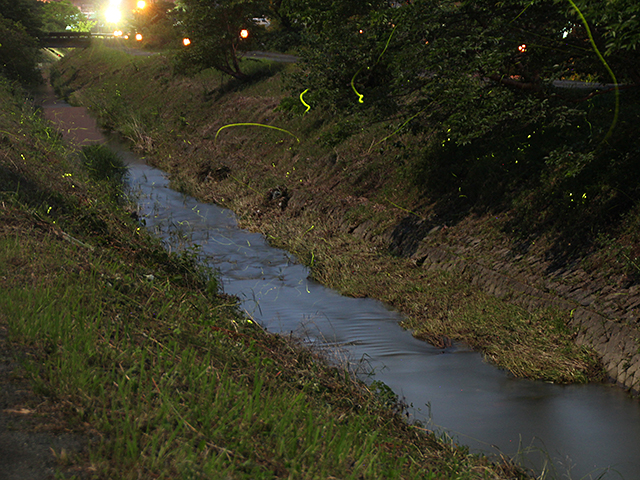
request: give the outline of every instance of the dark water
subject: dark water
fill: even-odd
[[[429,427],[444,432],[457,442],[471,446],[473,451],[491,454],[502,452],[535,469],[539,474],[546,470],[551,478],[579,478],[640,479],[640,405],[614,387],[599,385],[565,386],[515,379],[505,372],[483,362],[480,355],[461,346],[439,349],[417,340],[398,326],[400,315],[376,300],[347,298],[309,279],[307,270],[284,251],[269,247],[262,236],[238,229],[232,212],[213,205],[202,204],[170,189],[165,174],[129,156],[130,180],[148,227],[175,248],[197,244],[221,275],[224,291],[241,298],[243,308],[269,331],[301,334],[310,341],[339,346],[337,354],[373,369],[374,379],[384,382],[411,405],[410,413]]]
[[[616,388],[602,385],[562,386],[517,379],[483,362],[480,355],[460,345],[442,350],[419,341],[398,326],[400,315],[375,300],[346,298],[308,279],[308,271],[286,252],[269,247],[263,237],[237,228],[234,213],[213,205],[202,204],[168,188],[168,180],[162,172],[148,166],[114,141],[109,144],[130,164],[130,185],[148,227],[165,240],[169,248],[187,248],[195,244],[220,273],[225,292],[239,297],[245,310],[271,332],[295,333],[317,344],[333,346],[334,354],[372,373],[368,380],[380,380],[389,386],[410,405],[410,415],[456,442],[469,445],[473,451],[489,454],[503,453],[534,469],[544,478],[573,479],[640,479],[640,405]],[[65,103],[56,102],[45,106],[49,118],[72,112]],[[98,132],[83,116],[82,131]]]

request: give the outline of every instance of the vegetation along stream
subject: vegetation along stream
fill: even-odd
[[[637,140],[640,105],[640,4],[630,1],[344,0],[142,2],[117,20],[116,31],[69,43],[67,30],[105,32],[115,15],[91,20],[70,1],[0,0],[0,405],[0,477],[5,478],[126,478],[367,478],[595,480],[640,478],[640,151]],[[46,63],[49,88],[35,106],[23,88],[36,87]],[[53,16],[64,3],[64,19]]]
[[[140,217],[173,249],[192,249],[219,271],[224,291],[241,299],[243,307],[262,327],[271,332],[301,335],[310,343],[335,350],[336,354],[362,368],[363,375],[381,389],[390,388],[405,402],[409,416],[451,437],[453,442],[469,445],[474,451],[516,457],[519,462],[553,478],[591,479],[600,478],[634,478],[640,470],[640,406],[623,391],[603,385],[560,385],[517,378],[483,361],[481,354],[457,343],[440,349],[417,339],[399,326],[401,315],[373,299],[345,297],[310,279],[309,271],[287,252],[270,247],[263,235],[239,229],[233,212],[201,201],[170,188],[168,175],[150,166],[115,142],[111,145],[127,161],[132,191],[139,201]],[[172,160],[155,158],[156,163],[169,164]]]
[[[307,270],[286,252],[269,246],[263,236],[240,229],[232,212],[214,205],[204,204],[169,188],[169,181],[163,172],[147,165],[125,151],[118,149],[127,160],[132,188],[139,200],[140,213],[146,224],[175,248],[198,246],[197,252],[204,255],[220,273],[225,292],[239,297],[248,313],[270,332],[302,334],[309,342],[339,347],[339,352],[350,360],[366,362],[369,381],[382,381],[410,405],[408,411],[413,417],[478,451],[516,456],[526,465],[554,469],[559,477],[570,472],[572,478],[609,478],[633,478],[640,469],[640,405],[620,390],[600,385],[563,386],[514,378],[507,373],[483,362],[481,355],[458,344],[441,350],[414,338],[399,326],[400,315],[378,301],[345,297],[309,279]]]
[[[110,140],[109,145],[128,164],[130,190],[137,202],[141,219],[173,249],[191,249],[218,270],[224,291],[239,298],[248,314],[270,332],[287,334],[291,332],[353,364],[369,382],[377,382],[379,389],[391,388],[407,405],[407,414],[431,428],[450,436],[452,441],[469,445],[474,451],[512,456],[526,466],[551,473],[552,478],[588,479],[592,478],[631,479],[640,471],[640,405],[621,390],[601,385],[558,385],[514,378],[506,372],[484,362],[480,354],[458,343],[446,348],[437,348],[417,339],[399,326],[401,315],[376,300],[345,297],[310,279],[308,270],[289,253],[269,246],[264,236],[238,228],[234,213],[216,205],[203,203],[170,188],[168,176],[160,170],[148,165],[117,140]],[[105,141],[85,110],[50,98],[45,101],[45,111],[49,119],[62,123],[75,142]]]

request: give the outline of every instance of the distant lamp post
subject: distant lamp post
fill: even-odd
[[[190,45],[191,44],[191,40],[188,38],[183,38],[182,42],[185,47]]]
[[[142,34],[138,33],[135,36],[136,41],[142,41],[143,37]]]
[[[240,32],[240,37],[243,39],[247,39],[249,36],[249,31],[246,29],[242,29]]]

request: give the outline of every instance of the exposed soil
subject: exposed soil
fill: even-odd
[[[470,217],[454,225],[422,218],[414,214],[399,215],[394,223],[381,231],[381,226],[372,220],[354,220],[348,214],[353,202],[327,193],[310,194],[310,188],[294,189],[287,191],[287,209],[275,209],[276,215],[295,218],[305,210],[323,212],[336,223],[335,228],[371,242],[373,246],[412,260],[417,267],[422,269],[447,271],[467,280],[489,294],[529,309],[556,308],[571,312],[570,328],[575,332],[573,338],[577,344],[593,348],[600,358],[606,373],[612,381],[635,396],[640,395],[640,332],[639,328],[640,288],[629,276],[615,270],[610,260],[584,258],[580,261],[556,262],[543,245],[518,245],[504,236],[497,236],[491,223],[496,221],[490,216]],[[602,263],[590,268],[586,266],[597,261]],[[267,215],[268,210],[262,209],[260,216]],[[369,203],[365,198],[361,202]]]

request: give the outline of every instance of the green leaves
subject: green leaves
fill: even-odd
[[[28,83],[40,81],[40,75],[36,68],[39,60],[39,47],[36,37],[41,34],[42,23],[40,16],[41,2],[34,0],[0,0],[0,74],[12,80]]]
[[[224,0],[213,3],[207,0],[182,0],[177,7],[177,20],[183,35],[191,40],[191,44],[182,50],[178,58],[178,68],[193,72],[209,68],[213,68],[239,79],[247,78],[239,66],[238,53],[249,49],[259,32],[259,28],[252,19],[261,17],[265,10],[265,3],[259,0]],[[247,32],[246,37],[243,36],[243,30]]]
[[[2,41],[0,45],[0,74],[11,80],[15,80],[26,83],[36,82],[40,81],[41,77],[37,69],[37,63],[39,59],[39,46],[37,41],[34,37],[30,36],[25,27],[20,23],[4,18],[0,13],[0,37]]]
[[[511,208],[521,191],[542,189],[537,211],[546,211],[544,224],[564,229],[572,215],[578,216],[590,208],[590,224],[594,231],[612,218],[606,211],[622,212],[632,204],[621,197],[639,191],[630,180],[640,174],[629,160],[638,154],[626,139],[634,136],[638,98],[628,87],[640,84],[639,27],[640,5],[632,0],[605,2],[597,0],[418,0],[396,7],[383,3],[357,2],[357,9],[340,0],[315,2],[290,0],[287,4],[297,15],[297,22],[303,25],[306,44],[291,93],[311,89],[318,98],[316,104],[361,125],[383,120],[427,138],[420,154],[414,156],[410,164],[411,178],[433,201],[456,203],[456,208]],[[583,82],[612,83],[613,76],[629,90],[628,105],[618,104],[615,91],[585,89]],[[541,224],[523,215],[523,230],[540,228]],[[576,192],[587,193],[588,201],[575,201]],[[598,192],[624,191],[615,195]]]
[[[81,23],[88,27],[86,16],[69,0],[60,0],[62,1],[43,3],[42,8],[43,30],[50,32],[65,31],[67,28],[71,29],[78,28]]]

